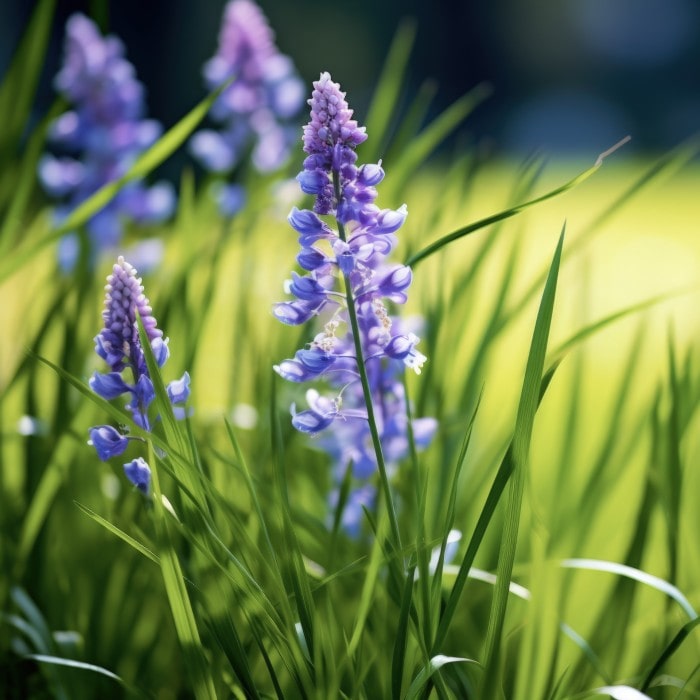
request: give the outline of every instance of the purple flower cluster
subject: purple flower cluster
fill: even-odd
[[[103,313],[104,327],[95,339],[97,353],[109,366],[111,371],[106,374],[95,372],[89,382],[91,388],[104,399],[111,400],[125,394],[131,395],[126,407],[131,413],[136,424],[148,432],[152,429],[148,413],[149,407],[155,397],[155,393],[138,333],[137,316],[141,319],[158,366],[162,367],[169,357],[168,342],[158,328],[136,270],[120,256],[107,279],[105,306]],[[103,425],[90,428],[90,441],[103,461],[122,454],[126,450],[130,438],[111,426]],[[149,494],[150,470],[144,459],[138,458],[124,465],[126,476],[145,494]],[[172,381],[166,388],[172,405],[183,404],[189,396],[190,375],[186,371],[181,379]],[[126,370],[127,378],[122,375]]]
[[[306,395],[309,408],[297,413],[293,407],[293,424],[299,431],[314,435],[324,431],[318,442],[334,459],[337,482],[347,466],[351,462],[354,476],[361,479],[372,476],[377,468],[359,370],[356,343],[349,320],[347,301],[349,295],[358,323],[363,361],[372,395],[372,404],[387,466],[394,466],[409,450],[405,394],[400,375],[405,365],[419,373],[426,357],[416,349],[419,339],[408,325],[388,313],[387,302],[405,303],[412,275],[409,267],[385,262],[397,242],[395,234],[408,215],[405,205],[397,210],[380,209],[375,205],[376,187],[385,176],[380,163],[357,166],[356,147],[368,137],[354,119],[343,94],[326,71],[315,84],[311,99],[311,120],[304,130],[305,167],[297,178],[304,192],[315,196],[314,211],[293,209],[288,220],[299,235],[301,250],[296,259],[305,274],[292,273],[285,290],[297,299],[276,304],[273,313],[283,323],[297,325],[321,315],[325,325],[311,343],[273,368],[286,380],[301,382],[324,379],[338,391],[330,398],[311,388]],[[359,527],[361,506],[372,501],[371,492],[365,487],[347,505],[343,523],[352,531]],[[412,428],[417,447],[428,445],[437,426],[433,418],[413,419]],[[335,229],[320,218],[327,214],[335,220]]]
[[[72,105],[72,109],[55,120],[50,129],[49,138],[65,156],[44,155],[39,165],[39,178],[49,195],[64,201],[55,214],[61,221],[77,206],[104,185],[124,175],[139,155],[156,141],[162,131],[158,122],[144,118],[144,88],[135,76],[134,68],[125,58],[123,44],[114,36],[103,37],[94,23],[83,14],[73,14],[67,22],[63,65],[54,82],[56,90]],[[175,199],[172,187],[166,182],[147,187],[142,181],[133,181],[124,187],[110,203],[87,222],[93,260],[100,251],[116,247],[121,240],[125,221],[130,220],[139,223],[153,223],[167,218],[173,210]],[[61,241],[60,260],[64,269],[72,269],[78,256],[77,237],[70,236]]]
[[[260,8],[251,0],[231,0],[225,7],[217,54],[204,65],[204,77],[208,89],[212,90],[233,77],[234,81],[221,95],[211,109],[211,118],[222,126],[220,131],[209,129],[199,131],[191,141],[192,153],[206,169],[215,173],[230,173],[249,151],[252,163],[256,170],[264,173],[276,170],[286,161],[297,130],[288,123],[299,111],[304,101],[304,87],[290,59],[279,52],[275,44],[273,32]],[[221,212],[232,216],[244,204],[243,188],[232,183],[222,187],[218,196]]]

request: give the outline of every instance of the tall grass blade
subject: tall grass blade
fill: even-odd
[[[158,566],[160,566],[160,561],[158,556],[147,547],[112,523],[93,511],[89,507],[75,501],[75,505],[90,518],[130,546],[136,551],[151,561]]]
[[[391,186],[397,193],[402,191],[410,177],[438,146],[444,140],[491,94],[491,88],[485,84],[480,84],[456,101],[442,113],[412,140],[393,165]]]
[[[700,618],[697,617],[684,624],[649,670],[641,687],[642,691],[648,690],[651,686],[654,679],[659,671],[672,655],[677,651],[688,636],[700,623]]]
[[[168,601],[181,647],[186,668],[191,682],[194,695],[197,700],[215,700],[217,696],[213,682],[209,672],[209,666],[206,653],[201,641],[196,619],[185,583],[181,566],[175,550],[168,522],[170,515],[166,513],[162,498],[155,452],[150,442],[148,460],[151,469],[153,490],[154,520],[158,541],[161,569]]]
[[[404,20],[400,24],[392,42],[376,87],[372,99],[365,123],[367,131],[372,137],[363,148],[364,158],[367,162],[373,162],[379,159],[387,139],[387,132],[392,119],[398,110],[397,105],[401,88],[403,84],[409,58],[415,38],[416,30],[416,24],[414,20]]]
[[[401,696],[401,689],[405,662],[406,652],[407,638],[412,600],[412,596],[414,581],[415,566],[410,566],[407,570],[405,583],[399,616],[399,620],[393,652],[391,677],[392,697],[395,700],[399,700]]]
[[[24,35],[0,87],[0,114],[4,114],[2,130],[0,132],[0,161],[4,161],[12,150],[21,142],[24,131],[28,122],[50,35],[55,8],[56,0],[41,0],[36,6]],[[9,172],[3,176],[7,180],[10,176]]]
[[[405,264],[414,268],[421,261],[437,252],[450,243],[466,236],[485,227],[511,217],[535,205],[564,193],[582,183],[595,173],[602,166],[604,158],[628,141],[627,137],[599,156],[593,166],[566,183],[543,195],[477,221],[448,234],[422,249],[408,258]]]
[[[539,403],[539,396],[551,323],[564,238],[564,228],[554,255],[538,312],[519,403],[511,450],[513,465],[502,543],[498,558],[497,577],[486,639],[482,698],[496,697],[499,676],[499,663],[509,588],[515,557],[521,509],[525,483],[525,472],[529,459],[529,451],[535,416]]]

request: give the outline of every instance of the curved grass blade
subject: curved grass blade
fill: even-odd
[[[564,560],[559,564],[565,568],[581,569],[585,570],[606,572],[630,578],[659,591],[676,601],[690,619],[694,620],[698,618],[698,614],[684,595],[677,587],[665,580],[636,568],[622,564],[602,560],[573,558]]]
[[[593,166],[566,183],[545,194],[493,215],[487,217],[461,228],[441,238],[409,257],[405,264],[414,268],[417,263],[433,254],[452,242],[490,225],[511,217],[530,207],[548,200],[573,188],[585,181],[599,169],[603,163],[605,158],[630,140],[630,137],[626,137],[605,152],[599,155]]]
[[[692,137],[661,157],[601,214],[594,221],[587,225],[582,233],[572,240],[568,246],[566,260],[571,260],[574,253],[590,241],[596,232],[601,230],[602,224],[611,218],[626,204],[645,187],[662,176],[669,176],[689,163],[697,154],[700,150],[700,134]],[[545,269],[533,281],[504,319],[502,325],[506,325],[522,311],[538,292],[547,274]]]
[[[488,698],[496,696],[499,675],[498,670],[502,637],[510,583],[514,563],[525,482],[525,472],[529,458],[529,451],[535,416],[539,403],[539,396],[552,317],[565,230],[563,229],[554,255],[538,312],[530,350],[527,362],[520,401],[517,414],[511,450],[513,468],[501,547],[498,559],[497,576],[487,633],[483,680],[483,692],[480,697]]]
[[[123,186],[131,181],[145,177],[179,148],[207,114],[212,104],[228,83],[225,83],[199,103],[152,146],[138,157],[127,172],[121,177],[105,185],[74,209],[59,226],[44,237],[26,244],[10,257],[0,261],[0,282],[6,279],[47,245],[55,241],[66,233],[79,227],[109,203]]]
[[[455,657],[440,655],[436,655],[431,658],[429,664],[421,670],[412,683],[406,696],[406,700],[415,700],[420,697],[422,692],[432,675],[445,665],[453,663],[466,663],[479,664],[475,660],[462,657]]]
[[[46,663],[59,666],[63,666],[76,669],[89,671],[103,675],[124,685],[124,681],[116,674],[98,665],[88,663],[49,655],[39,654],[30,654],[25,657],[42,663]]]
[[[622,685],[615,685],[598,688],[591,692],[598,695],[606,695],[618,700],[652,700],[648,695],[630,686]]]

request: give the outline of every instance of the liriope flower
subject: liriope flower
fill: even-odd
[[[217,53],[203,66],[206,86],[212,90],[231,78],[235,81],[224,91],[212,107],[211,118],[221,126],[220,130],[204,129],[195,134],[190,145],[193,155],[209,171],[222,174],[230,173],[249,152],[253,168],[263,173],[277,170],[288,158],[291,147],[296,137],[296,128],[290,125],[290,119],[298,114],[304,99],[304,87],[290,58],[280,53],[275,44],[274,34],[259,6],[251,0],[232,0],[225,6]],[[218,194],[220,209],[225,215],[232,215],[242,207],[245,193],[240,185],[229,183],[221,188]]]
[[[49,139],[63,155],[44,155],[39,164],[39,178],[47,193],[63,202],[56,210],[57,219],[62,220],[78,205],[107,183],[125,174],[137,157],[157,140],[161,132],[160,123],[145,118],[144,91],[142,84],[137,80],[133,66],[125,58],[123,44],[114,36],[103,37],[94,23],[84,15],[76,13],[67,20],[63,66],[54,81],[56,91],[70,103],[71,109],[56,119],[50,127]],[[149,223],[161,221],[171,215],[175,200],[173,189],[167,182],[148,187],[137,179],[125,186],[114,199],[88,221],[86,227],[91,243],[92,260],[99,252],[119,246],[125,222]],[[59,254],[63,269],[71,269],[78,257],[77,239],[73,235],[62,239]]]
[[[95,351],[109,366],[109,373],[94,372],[89,384],[97,394],[110,401],[127,393],[130,399],[126,406],[137,425],[147,431],[151,431],[152,421],[148,409],[156,396],[138,331],[137,316],[141,320],[158,366],[162,368],[169,356],[168,341],[158,327],[142,285],[135,269],[120,256],[107,280],[103,318],[104,326],[95,339]],[[131,439],[112,426],[102,425],[89,429],[90,442],[95,448],[100,459],[104,461],[124,453]],[[149,468],[146,462],[139,458],[124,465],[126,476],[142,491],[147,494],[150,482],[147,476]],[[189,396],[189,375],[186,371],[180,379],[171,381],[166,388],[172,405],[183,404]]]
[[[312,435],[321,434],[317,443],[333,457],[337,483],[350,462],[355,478],[366,479],[377,471],[377,458],[371,439],[364,393],[360,381],[357,346],[348,316],[350,302],[356,317],[363,362],[371,392],[373,411],[387,464],[393,466],[407,454],[409,447],[405,395],[400,375],[404,366],[419,373],[426,358],[417,348],[419,338],[408,324],[389,314],[388,305],[405,303],[412,276],[410,268],[386,261],[397,242],[396,233],[408,215],[405,205],[396,210],[380,209],[375,203],[378,184],[385,178],[381,163],[357,165],[356,147],[367,138],[364,127],[358,125],[338,85],[324,72],[315,83],[310,103],[312,117],[303,132],[304,168],[297,178],[303,191],[314,196],[314,211],[293,209],[289,216],[290,225],[298,232],[301,249],[296,259],[304,274],[293,272],[284,289],[296,299],[275,304],[273,314],[285,324],[298,325],[318,317],[325,323],[311,343],[273,368],[284,378],[297,383],[325,379],[336,391],[330,397],[313,388],[306,393],[308,408],[298,412],[292,406],[292,424],[300,431]],[[433,418],[414,419],[412,429],[417,446],[427,446],[437,426]],[[349,508],[359,509],[373,500],[365,487],[359,497],[349,499]],[[346,512],[344,519],[351,531],[359,521],[358,512]]]

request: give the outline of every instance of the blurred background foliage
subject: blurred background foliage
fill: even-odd
[[[407,97],[427,81],[437,83],[433,111],[438,113],[473,86],[485,80],[493,86],[494,94],[462,130],[468,137],[502,153],[529,153],[536,149],[549,156],[598,153],[626,134],[634,136],[627,153],[660,152],[673,146],[700,126],[700,4],[693,0],[545,0],[536,3],[519,0],[496,0],[488,3],[409,0],[322,2],[318,0],[267,0],[260,4],[276,31],[279,48],[292,57],[306,82],[316,79],[321,70],[329,70],[354,97],[354,108],[365,114],[372,88],[399,22],[410,17],[416,22],[417,36],[407,83]],[[123,40],[140,79],[147,86],[150,115],[169,126],[204,94],[201,66],[214,52],[224,0],[151,0],[142,3],[135,0],[60,0],[36,108],[38,118],[52,101],[51,81],[54,67],[59,64],[63,26],[71,11],[89,12]],[[4,70],[34,5],[34,0],[4,0],[0,5],[0,75]],[[177,159],[169,167],[177,173]]]

